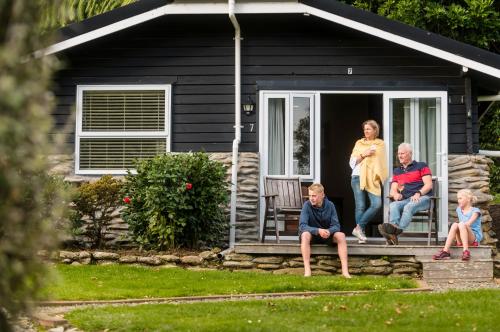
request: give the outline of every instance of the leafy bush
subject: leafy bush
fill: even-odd
[[[53,220],[58,220],[59,203],[63,201],[59,188],[53,188],[50,196],[43,196],[47,188],[47,178],[43,176],[49,168],[48,160],[42,156],[54,153],[54,141],[49,142],[49,134],[52,123],[50,114],[53,106],[53,96],[48,91],[52,72],[56,64],[51,57],[33,59],[29,55],[49,45],[49,40],[41,37],[36,28],[39,21],[39,14],[43,7],[40,1],[24,0],[0,1],[0,206],[0,331],[4,332],[12,330],[6,317],[13,317],[30,307],[45,279],[45,266],[37,256],[40,249],[52,249],[56,244]],[[54,6],[59,1],[54,0]]]
[[[84,218],[88,218],[91,224],[87,224],[85,234],[91,239],[93,246],[99,248],[103,246],[104,234],[112,218],[111,214],[120,204],[122,181],[115,179],[109,175],[105,175],[97,181],[84,184],[78,188],[76,196],[74,200],[75,208],[75,215],[73,218],[73,222],[76,226],[85,224]]]
[[[222,240],[227,228],[223,208],[227,200],[228,183],[226,179],[226,168],[219,162],[211,161],[205,153],[168,154],[159,156],[152,159],[142,161],[137,163],[137,175],[128,174],[124,186],[124,202],[126,207],[121,215],[129,225],[135,241],[147,248],[158,249],[172,248],[177,246],[194,247],[217,244]]]

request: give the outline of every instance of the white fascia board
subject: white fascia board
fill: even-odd
[[[38,50],[34,54],[36,58],[43,56],[57,53],[70,48],[84,43],[125,29],[165,15],[200,14],[228,14],[228,3],[172,3],[132,17],[113,23],[109,25],[77,36],[52,45],[42,50]],[[267,3],[248,3],[236,4],[235,10],[235,14],[282,13],[301,13],[302,8],[295,2],[269,2]]]
[[[416,50],[469,68],[495,77],[500,79],[500,69],[495,68],[449,52],[397,35],[374,27],[333,14],[302,4],[298,4],[304,7],[303,11],[315,16],[334,22],[359,31],[405,46]]]
[[[113,33],[127,28],[165,15],[165,6],[155,9],[111,24],[106,26],[77,36],[52,45],[44,49],[35,52],[35,57],[39,57],[56,53],[64,50],[84,43]]]

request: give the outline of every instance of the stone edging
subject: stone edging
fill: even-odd
[[[52,261],[72,265],[86,265],[93,264],[98,265],[121,264],[167,268],[178,267],[201,270],[245,270],[263,273],[282,274],[290,274],[303,275],[302,257],[297,255],[286,255],[238,254],[230,251],[222,252],[219,248],[211,251],[204,251],[196,255],[179,256],[166,254],[144,255],[103,251],[60,251],[49,255],[43,252],[39,255]],[[352,275],[405,275],[415,277],[422,275],[422,264],[412,256],[350,256],[349,261],[349,270]],[[340,273],[340,262],[337,255],[316,255],[311,257],[313,275],[332,275]]]

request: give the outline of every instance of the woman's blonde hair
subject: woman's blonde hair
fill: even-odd
[[[380,128],[378,124],[375,120],[365,120],[362,125],[362,129],[364,130],[365,125],[369,125],[371,127],[375,130],[375,138],[378,138],[380,130]]]
[[[467,198],[471,201],[472,204],[475,204],[477,201],[477,197],[473,194],[471,190],[467,189],[462,189],[457,192],[457,198],[459,194]]]

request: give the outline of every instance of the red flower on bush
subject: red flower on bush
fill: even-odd
[[[191,190],[193,187],[194,186],[190,183],[186,183],[185,188],[186,186],[186,190]]]
[[[127,196],[123,198],[123,202],[127,204],[130,204],[131,202],[131,201],[130,197]]]

